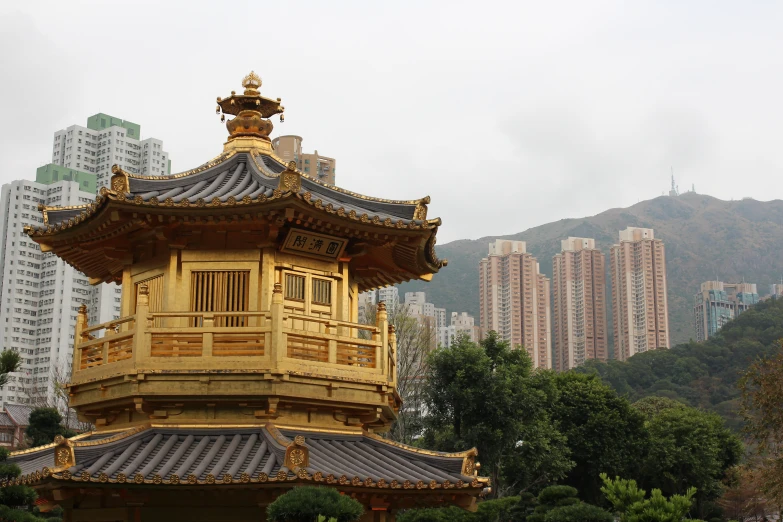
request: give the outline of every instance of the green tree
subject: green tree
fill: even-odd
[[[33,489],[23,485],[0,487],[0,520],[12,522],[43,522],[43,519],[35,516],[28,511],[32,507],[37,495]],[[21,474],[21,470],[16,464],[10,463],[7,460],[9,453],[5,448],[0,448],[0,480],[8,480],[16,478]]]
[[[557,508],[576,505],[580,503],[577,490],[571,486],[555,485],[543,489],[539,494],[537,504],[532,513],[526,517],[526,522],[544,522],[548,513]]]
[[[424,390],[429,413],[424,441],[429,447],[449,451],[464,450],[474,446],[478,449],[483,469],[492,479],[494,494],[499,496],[556,480],[570,467],[565,440],[553,426],[548,411],[556,398],[557,390],[547,372],[534,371],[530,358],[524,350],[512,349],[493,332],[478,345],[463,336],[449,348],[440,348],[432,353],[428,359],[427,378]]]
[[[724,422],[718,415],[694,409],[676,402],[645,399],[638,407],[642,410],[648,412],[646,425],[650,435],[650,444],[641,466],[643,483],[651,487],[659,488],[664,495],[685,495],[695,486],[696,513],[703,517],[707,511],[709,501],[713,501],[721,495],[723,488],[722,481],[727,470],[738,463],[743,453],[741,441],[731,431],[724,427]]]
[[[52,443],[57,435],[68,437],[75,435],[73,431],[62,426],[62,417],[56,408],[46,407],[35,408],[30,414],[29,419],[29,425],[25,433],[30,440],[33,447],[39,446]]]
[[[596,504],[602,500],[600,473],[629,476],[635,471],[647,448],[649,441],[643,415],[631,407],[630,403],[605,384],[597,376],[569,372],[556,375],[555,382],[559,392],[551,415],[567,439],[571,457],[575,464],[564,480],[566,484],[575,487],[584,501]]]
[[[543,522],[613,522],[614,518],[611,514],[600,507],[584,503],[555,508],[547,513]]]
[[[10,373],[16,371],[20,363],[20,356],[17,352],[9,350],[4,350],[0,355],[0,388],[7,384]]]
[[[691,509],[692,499],[696,493],[696,488],[689,488],[684,495],[676,495],[666,498],[659,489],[653,489],[649,498],[645,498],[646,494],[644,490],[639,489],[635,481],[620,478],[610,479],[605,473],[600,476],[604,484],[601,488],[614,510],[620,516],[620,522],[681,522]]]
[[[764,493],[769,501],[773,501],[779,505],[783,504],[783,407],[783,385],[783,341],[778,341],[779,351],[773,356],[757,360],[742,377],[740,384],[742,395],[742,413],[746,421],[746,431],[754,444],[754,452],[760,464],[757,471]]]
[[[328,520],[334,519],[338,522],[353,522],[359,519],[364,513],[364,508],[359,502],[348,496],[340,494],[335,488],[306,486],[295,488],[279,497],[267,507],[267,519],[271,522],[318,522],[320,517],[324,517]]]
[[[397,516],[397,522],[505,522],[509,520],[519,520],[513,517],[512,511],[519,501],[519,497],[506,497],[499,499],[479,501],[475,513],[455,506],[436,508],[410,509],[403,512]]]

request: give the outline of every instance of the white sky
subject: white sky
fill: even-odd
[[[680,186],[722,198],[779,199],[783,194],[783,36],[783,2],[669,1],[485,2],[340,2],[178,2],[161,0],[128,2],[3,2],[0,6],[0,94],[5,102],[0,116],[0,181],[35,177],[35,168],[51,160],[52,133],[100,111],[141,124],[143,136],[162,138],[176,172],[192,168],[220,153],[227,132],[215,114],[215,98],[240,89],[241,78],[253,68],[263,79],[262,95],[284,99],[286,123],[276,122],[274,134],[303,135],[305,149],[337,158],[337,184],[373,196],[411,199],[431,194],[430,215],[444,218],[439,241],[513,233],[554,220],[589,215],[654,197],[668,189],[671,166]]]

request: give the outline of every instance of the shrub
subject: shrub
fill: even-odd
[[[320,516],[336,520],[336,522],[355,522],[364,514],[364,508],[359,502],[345,495],[340,494],[337,490],[332,488],[307,486],[295,488],[278,498],[267,507],[267,519],[271,522],[317,522]]]

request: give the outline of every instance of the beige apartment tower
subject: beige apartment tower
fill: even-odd
[[[619,233],[619,244],[612,246],[610,255],[611,266],[614,332],[614,349],[615,359],[624,360],[638,353],[659,348],[668,348],[670,339],[669,335],[666,268],[664,243],[659,239],[655,239],[653,229],[629,227]]]
[[[501,339],[508,341],[514,347],[521,345],[528,351],[536,368],[552,368],[551,345],[550,285],[549,279],[539,272],[539,266],[536,258],[526,252],[526,244],[522,241],[497,240],[490,244],[488,257],[481,260],[479,268],[480,288],[480,321],[482,332],[496,331]]]
[[[295,161],[298,170],[310,177],[331,185],[335,185],[336,165],[336,159],[320,155],[316,149],[312,154],[302,152],[302,144],[303,138],[295,135],[283,135],[271,141],[276,155],[286,162]]]
[[[554,367],[559,371],[565,371],[581,365],[588,359],[599,359],[605,361],[608,357],[608,344],[606,318],[605,255],[595,248],[595,239],[589,238],[570,237],[561,241],[561,253],[556,254],[553,259],[554,332],[555,358]]]

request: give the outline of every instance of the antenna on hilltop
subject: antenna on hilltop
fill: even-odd
[[[673,167],[670,167],[671,171],[671,188],[669,194],[671,197],[678,196],[679,194],[678,188],[675,182],[675,179],[673,173]]]

